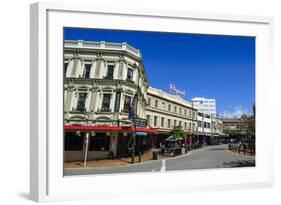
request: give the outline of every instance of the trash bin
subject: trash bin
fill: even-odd
[[[158,159],[158,155],[157,151],[153,151],[153,160],[157,160]]]

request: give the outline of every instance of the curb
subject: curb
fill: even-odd
[[[205,147],[201,148],[189,151],[185,154],[173,157],[171,157],[164,159],[155,160],[151,160],[139,163],[129,164],[119,165],[108,167],[89,167],[73,168],[64,168],[65,171],[69,170],[96,170],[94,169],[99,170],[111,168],[121,168],[143,164],[153,163],[156,162],[160,162],[164,160],[170,160],[179,158],[184,157],[190,156],[193,152],[203,151],[205,149],[209,147]]]

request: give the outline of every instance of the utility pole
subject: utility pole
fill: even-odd
[[[89,142],[89,132],[90,131],[86,132],[85,139],[85,151],[84,158],[84,162],[83,166],[86,167],[87,159],[88,152]],[[87,114],[86,122],[86,126],[88,126],[88,118],[89,114]]]
[[[131,163],[134,164],[135,160],[134,161],[135,156],[135,152],[136,138],[136,121],[135,119],[137,118],[138,104],[138,96],[140,88],[139,86],[140,76],[140,72],[138,69],[138,82],[137,91],[133,99],[133,103],[132,104],[136,103],[135,104],[133,108],[133,127],[134,129],[132,139],[132,156]]]

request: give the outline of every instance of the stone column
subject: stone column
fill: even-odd
[[[93,119],[94,117],[94,113],[97,109],[96,110],[97,95],[97,89],[96,87],[92,87],[91,92],[91,96],[89,108],[89,112],[91,113],[89,117],[91,118],[89,119]]]
[[[69,110],[70,112],[72,108],[71,106],[71,102],[73,99],[74,88],[67,88],[67,92],[66,97],[64,100],[65,101],[64,103],[65,107],[64,105],[64,111],[67,112],[65,115],[66,120],[67,119],[69,115]]]

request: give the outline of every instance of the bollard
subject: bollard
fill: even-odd
[[[141,163],[141,154],[143,153],[139,152],[139,163]]]
[[[153,154],[153,160],[157,160],[158,159],[157,152],[158,151],[154,151]]]

